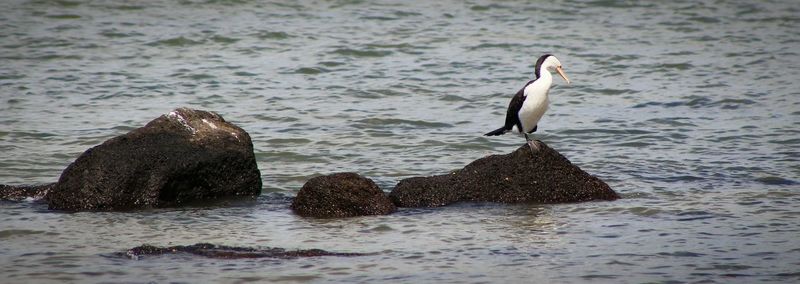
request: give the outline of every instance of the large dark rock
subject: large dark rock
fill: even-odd
[[[8,185],[4,185],[0,184],[0,200],[19,201],[27,199],[35,200],[36,201],[41,200],[54,185],[54,183],[49,184],[35,185],[22,185],[18,186]]]
[[[346,217],[370,215],[383,215],[392,213],[396,210],[395,206],[378,186],[370,179],[361,176],[355,173],[336,173],[330,175],[315,177],[306,182],[292,202],[291,208],[298,215],[310,217]]]
[[[181,253],[187,253],[210,258],[225,259],[264,258],[280,258],[284,259],[289,258],[328,256],[362,256],[368,254],[354,253],[345,253],[331,252],[319,249],[297,250],[287,250],[280,248],[258,248],[236,247],[217,245],[205,243],[199,243],[194,245],[184,246],[158,247],[150,245],[144,245],[130,249],[123,255],[133,259],[140,259],[144,256],[148,256]]]
[[[50,209],[77,211],[84,210],[125,210],[141,208],[177,206],[192,202],[213,200],[231,197],[251,197],[260,195],[262,184],[249,134],[240,128],[228,122],[215,113],[184,108],[179,108],[150,122],[145,126],[109,140],[86,151],[64,170],[59,180],[46,197]]]
[[[537,140],[540,150],[533,153],[527,143],[510,154],[489,156],[476,160],[462,169],[443,175],[427,177],[415,177],[401,180],[390,194],[390,198],[398,207],[430,207],[447,205],[458,202],[469,201],[512,203],[557,203],[578,202],[594,200],[614,200],[620,198],[606,183],[580,169],[556,151]]]

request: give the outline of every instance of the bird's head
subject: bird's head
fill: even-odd
[[[535,74],[538,79],[542,71],[550,72],[555,70],[569,85],[570,81],[562,69],[562,65],[560,61],[553,55],[549,54],[545,54],[538,59],[535,68]]]

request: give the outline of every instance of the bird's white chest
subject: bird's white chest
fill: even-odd
[[[526,87],[524,91],[526,95],[523,105],[518,114],[524,132],[529,132],[536,126],[548,108],[549,102],[548,94],[550,86],[552,80],[549,78],[540,78],[540,79]]]

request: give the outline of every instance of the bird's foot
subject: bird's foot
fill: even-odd
[[[537,143],[537,141],[533,140],[529,140],[527,143],[531,149],[532,151],[532,153],[538,152],[540,149],[540,148]]]

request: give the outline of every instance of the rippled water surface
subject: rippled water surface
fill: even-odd
[[[794,1],[578,1],[532,1],[474,2],[448,1],[319,1],[279,2],[220,0],[198,1],[7,1],[0,5],[0,184],[51,183],[85,149],[140,126],[179,106],[216,111],[251,134],[264,183],[264,194],[254,203],[122,213],[54,213],[38,202],[0,202],[0,282],[264,282],[268,281],[395,282],[729,282],[800,282],[800,48],[800,6]],[[435,209],[403,209],[390,216],[321,220],[298,218],[287,209],[290,199],[311,176],[351,170],[372,178],[387,192],[402,178],[443,173],[486,155],[511,152],[524,141],[515,135],[488,138],[480,135],[501,125],[509,98],[531,78],[536,57],[549,52],[558,55],[573,84],[555,79],[550,108],[535,135],[587,171],[605,180],[624,197],[618,201],[555,205],[462,204]],[[144,243],[162,246],[199,243],[374,253],[368,256],[291,259],[214,260],[186,255],[156,256],[134,261],[115,254]]]

